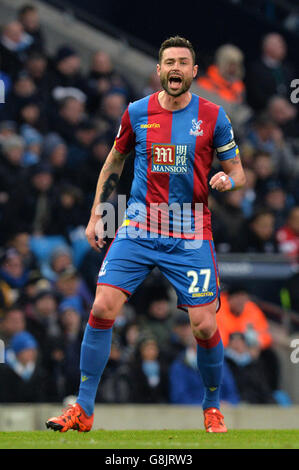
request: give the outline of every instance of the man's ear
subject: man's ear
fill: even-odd
[[[159,62],[156,67],[158,76],[160,76],[160,72],[161,68]]]
[[[198,65],[195,65],[193,68],[193,77],[194,79],[197,75],[198,71]]]

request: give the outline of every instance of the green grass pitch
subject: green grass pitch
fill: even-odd
[[[0,449],[127,449],[242,449],[299,449],[299,429],[295,430],[231,430],[225,434],[209,434],[201,430],[174,430],[140,431],[111,431],[97,430],[86,433],[80,433],[73,431],[62,433],[49,431],[0,432]]]

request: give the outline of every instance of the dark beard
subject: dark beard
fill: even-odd
[[[163,88],[170,96],[174,97],[178,97],[187,92],[190,88],[192,83],[192,79],[189,81],[183,80],[181,89],[178,93],[174,92],[174,93],[169,90],[168,85],[168,79],[167,77],[163,77],[162,79],[161,77],[161,84]]]

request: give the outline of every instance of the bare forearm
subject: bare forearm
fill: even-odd
[[[246,182],[246,179],[244,171],[242,166],[241,161],[239,156],[237,156],[233,159],[228,160],[222,162],[222,167],[224,172],[233,180],[235,185],[234,189],[238,189],[243,187]]]
[[[233,189],[239,189],[243,187],[246,182],[246,178],[244,172],[240,158],[237,155],[235,158],[227,160],[222,161],[221,164],[223,171],[218,172],[211,178],[210,183],[211,187],[221,192],[227,191]]]
[[[121,154],[113,148],[112,149],[107,158],[100,173],[97,184],[95,197],[91,212],[91,217],[97,216],[96,211],[99,204],[107,201],[117,185],[122,172],[126,156]]]

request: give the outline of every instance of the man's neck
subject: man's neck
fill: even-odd
[[[263,55],[263,61],[268,67],[272,68],[276,68],[280,66],[281,64],[281,62],[274,59],[268,56]]]
[[[169,111],[174,111],[179,110],[184,108],[190,103],[192,96],[192,94],[188,91],[177,97],[169,95],[166,91],[165,92],[164,90],[159,93],[158,98],[161,107]]]

